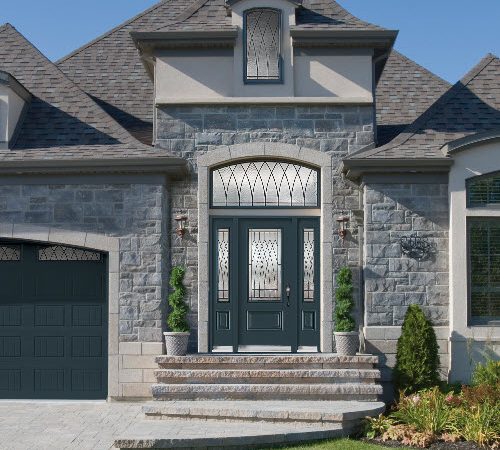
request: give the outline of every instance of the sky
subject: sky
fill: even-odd
[[[340,4],[360,18],[384,27],[400,31],[395,47],[404,54],[448,81],[454,82],[459,79],[484,56],[490,52],[500,56],[500,0],[339,0]],[[153,5],[158,0],[2,0],[0,11],[0,23],[9,22],[21,32],[50,59],[55,61],[77,48]]]

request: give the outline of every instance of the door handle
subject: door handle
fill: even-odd
[[[285,291],[286,292],[287,300],[287,307],[291,306],[290,305],[290,298],[291,288],[289,284],[287,284]]]

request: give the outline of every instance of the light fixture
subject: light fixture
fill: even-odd
[[[184,235],[186,231],[186,224],[188,217],[185,215],[180,214],[175,216],[175,220],[177,223],[177,227],[176,232],[178,236],[182,238]]]
[[[338,232],[338,234],[343,241],[347,235],[347,224],[350,220],[349,216],[345,215],[341,215],[343,216],[340,216],[336,219],[339,225]]]

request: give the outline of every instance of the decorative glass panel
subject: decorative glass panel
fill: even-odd
[[[469,206],[474,207],[492,204],[500,204],[500,173],[487,177],[482,177],[469,181],[467,188],[468,200]]]
[[[304,232],[303,255],[304,262],[303,273],[303,298],[305,302],[314,302],[314,270],[315,266],[314,243],[314,229],[304,229],[303,234]]]
[[[249,229],[249,301],[281,301],[282,277],[281,271],[282,233],[281,229]]]
[[[229,302],[229,233],[229,229],[218,229],[217,248],[217,259],[218,283],[217,298],[219,302]]]
[[[222,167],[212,172],[212,207],[318,207],[318,172],[314,169],[308,167],[281,161],[252,161]]]
[[[469,230],[469,259],[470,281],[470,293],[471,315],[473,322],[480,323],[486,323],[495,320],[500,320],[500,220],[470,219]]]
[[[21,257],[21,246],[19,245],[9,245],[4,244],[0,245],[0,261],[20,261]]]
[[[250,81],[255,80],[281,80],[280,59],[280,12],[275,10],[262,8],[249,11],[245,14],[246,20],[246,80]]]
[[[54,245],[55,246],[40,247],[38,251],[38,259],[41,261],[100,261],[101,257],[100,253],[76,248]]]

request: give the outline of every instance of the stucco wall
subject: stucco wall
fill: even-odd
[[[9,142],[12,137],[21,114],[25,103],[23,99],[18,95],[8,86],[0,83],[0,142]]]
[[[396,345],[400,330],[408,305],[418,303],[436,328],[439,341],[441,365],[443,378],[447,375],[448,359],[449,290],[448,269],[448,186],[446,182],[433,182],[421,175],[421,181],[388,183],[366,183],[364,190],[365,218],[364,269],[365,291],[365,332],[367,339],[367,350],[381,355],[387,369],[395,364]],[[426,259],[418,260],[407,256],[402,253],[400,238],[414,234],[427,238],[432,247],[432,251]],[[390,380],[390,370],[385,370],[384,375],[386,380]]]

